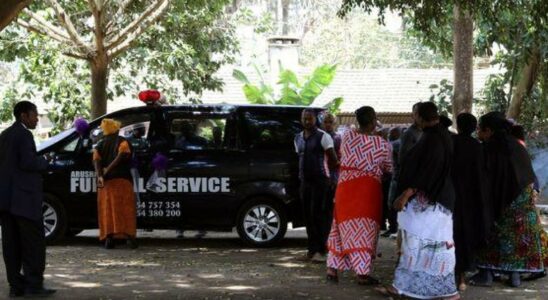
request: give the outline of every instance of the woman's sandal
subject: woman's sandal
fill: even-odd
[[[394,288],[390,286],[380,286],[373,289],[378,292],[384,296],[393,298],[398,299],[403,297],[402,295],[398,293],[398,291]]]
[[[337,275],[327,274],[326,275],[326,280],[331,283],[338,283],[338,277]]]
[[[328,269],[326,275],[326,280],[331,283],[338,283],[338,275],[336,270],[329,268]]]
[[[357,278],[357,283],[360,285],[377,285],[381,282],[379,280],[373,277],[366,275],[358,275]]]

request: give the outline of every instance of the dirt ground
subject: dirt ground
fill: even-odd
[[[339,299],[388,299],[376,293],[372,287],[357,286],[352,274],[344,274],[338,285],[326,283],[324,279],[325,265],[298,262],[294,258],[305,253],[306,237],[304,230],[289,230],[287,237],[279,247],[268,249],[248,248],[240,242],[235,233],[210,233],[203,239],[192,238],[196,232],[184,232],[188,238],[176,239],[174,231],[139,232],[140,248],[132,250],[123,244],[113,250],[103,249],[98,243],[96,230],[85,231],[78,236],[58,245],[47,247],[46,286],[59,290],[53,299]],[[503,283],[497,283],[491,288],[470,287],[462,295],[464,299],[548,299],[548,277],[532,282],[526,282],[518,289],[506,287]],[[383,238],[379,242],[382,255],[375,263],[375,274],[384,283],[390,283],[395,262],[393,251],[395,244],[394,240]],[[0,273],[0,299],[7,298],[7,286],[3,264]]]

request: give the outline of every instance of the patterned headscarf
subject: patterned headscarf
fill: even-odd
[[[113,134],[115,134],[120,130],[121,124],[120,122],[113,119],[110,119],[106,118],[104,119],[103,119],[100,126],[103,132],[104,137],[105,136]]]

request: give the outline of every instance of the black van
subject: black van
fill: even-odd
[[[47,240],[51,242],[66,236],[74,235],[85,229],[97,228],[97,205],[95,175],[92,164],[92,147],[100,134],[99,124],[103,118],[114,118],[122,123],[120,134],[128,138],[132,145],[136,170],[139,174],[134,179],[134,187],[137,192],[137,228],[148,229],[196,229],[228,231],[235,227],[242,240],[254,246],[270,246],[282,239],[290,221],[295,227],[302,226],[301,211],[298,199],[298,163],[293,144],[294,135],[301,131],[300,115],[304,107],[285,106],[227,105],[213,105],[147,106],[125,109],[104,116],[90,123],[90,135],[80,136],[73,128],[63,132],[38,145],[39,154],[52,153],[55,158],[44,177],[44,201],[43,214]],[[151,162],[157,152],[168,157],[168,168],[152,189],[147,183],[154,172]]]

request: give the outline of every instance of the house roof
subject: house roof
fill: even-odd
[[[380,112],[376,114],[378,119],[384,127],[400,126],[409,125],[413,123],[412,113],[408,112],[403,113],[397,112],[398,113],[390,112]],[[358,125],[355,114],[347,112],[342,113],[338,114],[338,124],[344,125],[348,125],[353,124],[358,127]]]
[[[353,112],[358,108],[365,105],[371,106],[379,113],[402,113],[409,112],[413,104],[419,101],[427,101],[431,94],[429,86],[433,84],[437,84],[444,79],[453,80],[453,70],[449,69],[375,69],[353,70],[342,69],[337,71],[336,75],[333,81],[316,100],[314,105],[321,106],[336,97],[344,97],[340,112]],[[206,104],[226,103],[231,104],[248,104],[242,89],[243,84],[232,76],[233,70],[236,68],[242,71],[252,83],[259,83],[261,79],[259,74],[252,68],[242,68],[231,66],[222,68],[214,75],[224,81],[223,91],[204,91],[202,95],[190,95],[199,98]],[[489,75],[502,72],[494,68],[474,70],[474,80],[473,84],[474,94],[477,98]],[[129,107],[143,105],[135,99],[117,99],[108,103],[108,111],[110,112]],[[296,72],[301,78],[311,73],[311,69],[302,68]],[[267,73],[266,75],[262,75],[267,83],[271,80]]]

